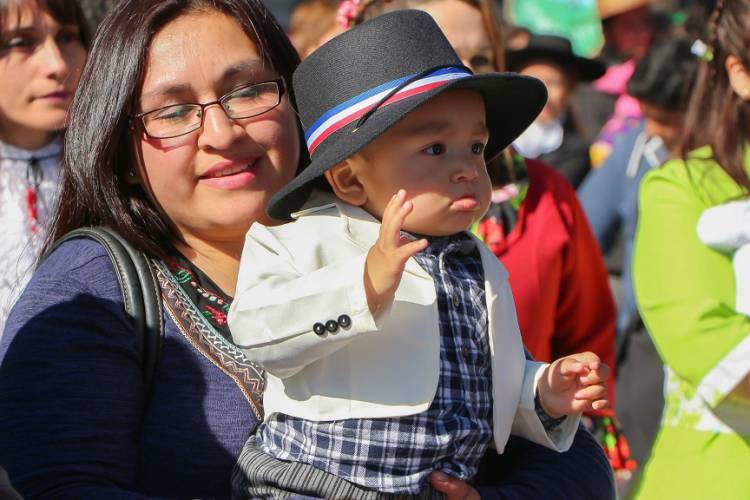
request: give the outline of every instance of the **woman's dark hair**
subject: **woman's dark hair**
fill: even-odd
[[[627,86],[628,93],[636,98],[672,111],[681,111],[685,109],[695,78],[699,63],[698,57],[691,52],[691,44],[688,40],[679,38],[669,38],[654,43],[641,61],[639,61]]]
[[[730,55],[737,57],[745,68],[750,69],[750,55],[747,50],[750,45],[750,0],[719,0],[710,19],[708,46],[711,52],[711,60],[702,64],[686,116],[681,151],[686,160],[691,150],[706,145],[711,146],[714,159],[739,186],[750,192],[750,180],[743,166],[743,148],[750,135],[750,105],[735,93],[730,84],[725,67],[726,58]]]
[[[142,187],[127,181],[128,173],[136,165],[128,117],[143,82],[148,50],[153,36],[162,27],[183,14],[194,11],[211,10],[225,13],[237,22],[256,45],[263,60],[284,78],[293,103],[291,76],[299,61],[298,55],[279,24],[261,0],[122,0],[98,29],[72,105],[65,141],[62,183],[59,205],[45,247],[45,251],[56,240],[71,230],[85,226],[106,226],[112,228],[134,245],[152,255],[163,257],[172,250],[176,234],[172,224],[151,201]],[[300,168],[307,162],[305,151],[300,154]]]
[[[0,26],[4,26],[11,7],[20,7],[26,4],[35,4],[41,9],[47,12],[59,23],[63,25],[74,25],[78,27],[82,44],[88,49],[91,42],[91,34],[88,22],[77,0],[0,0]],[[20,17],[20,10],[18,14]]]

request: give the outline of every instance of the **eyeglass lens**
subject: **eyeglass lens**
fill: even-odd
[[[202,121],[202,106],[197,104],[180,104],[162,108],[146,114],[142,118],[145,130],[148,135],[155,138],[170,138],[189,133],[201,127]],[[268,82],[240,88],[222,97],[219,102],[229,118],[235,119],[248,118],[262,114],[272,109],[278,105],[280,100],[280,92],[277,82]]]

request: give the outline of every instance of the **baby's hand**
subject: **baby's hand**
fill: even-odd
[[[366,260],[364,281],[369,311],[374,315],[390,303],[399,283],[406,263],[409,258],[426,248],[429,243],[424,239],[413,241],[403,237],[400,232],[405,219],[413,208],[413,204],[406,200],[406,194],[405,190],[400,190],[389,202],[384,211],[378,239],[369,251]]]
[[[605,409],[609,404],[606,398],[607,387],[605,382],[609,376],[609,367],[602,363],[596,354],[589,352],[585,352],[558,359],[551,364],[540,379],[538,389],[539,398],[544,409],[549,415],[556,418],[578,412]]]

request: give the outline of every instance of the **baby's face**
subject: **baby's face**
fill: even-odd
[[[363,186],[367,198],[363,208],[380,220],[390,198],[401,189],[406,190],[408,198],[415,207],[406,219],[403,230],[427,236],[446,236],[467,229],[485,214],[491,197],[491,185],[484,158],[484,149],[489,137],[486,125],[484,100],[478,92],[464,90],[453,90],[437,96],[415,110],[369,145],[358,155],[351,159],[354,172]]]

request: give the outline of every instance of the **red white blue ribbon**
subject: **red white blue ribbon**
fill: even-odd
[[[320,144],[326,140],[329,136],[362,116],[381,101],[386,96],[396,88],[415,76],[411,75],[381,85],[352,98],[323,114],[306,132],[305,139],[311,156]],[[438,69],[410,83],[387,99],[380,107],[386,106],[402,100],[434,89],[454,80],[471,76],[471,72],[463,68],[455,67]]]

